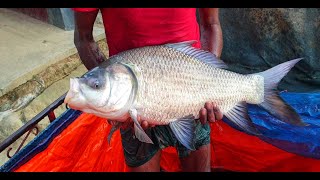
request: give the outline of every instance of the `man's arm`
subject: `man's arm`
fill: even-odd
[[[217,58],[220,58],[222,51],[223,43],[222,30],[220,25],[219,14],[219,9],[217,8],[200,8],[199,11],[200,23],[199,21],[200,26],[201,36],[201,41],[202,49],[207,50],[211,52],[217,56]]]
[[[219,19],[219,9],[217,8],[200,8],[199,11],[200,20],[199,25],[200,23],[201,39],[201,43],[202,49],[209,51],[216,55],[217,58],[220,58],[222,52],[223,42],[222,32]],[[222,119],[223,115],[222,113],[214,102],[206,102],[203,108],[200,109],[199,114],[199,118],[202,124],[204,124],[208,122],[215,122],[213,121]]]
[[[99,11],[100,10],[94,10],[96,11],[84,12],[79,12],[75,11],[74,14],[75,21],[74,42],[75,45],[77,49],[81,60],[87,69],[89,70],[95,67],[102,62],[106,60],[106,58],[99,48],[93,37],[93,28],[95,20]]]

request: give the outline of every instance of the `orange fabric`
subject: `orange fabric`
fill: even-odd
[[[39,153],[26,163],[17,169],[16,172],[125,172],[129,170],[125,164],[122,146],[119,131],[115,132],[111,140],[110,146],[107,142],[106,139],[111,127],[105,119],[87,114],[82,114],[60,134],[55,138],[45,150]],[[320,171],[320,160],[304,157],[289,153],[275,147],[259,139],[236,130],[227,125],[222,120],[211,125],[212,130],[211,137],[212,152],[211,157],[211,164],[212,168],[221,168],[234,171],[315,171]],[[172,172],[181,170],[180,164],[176,150],[172,147],[162,150],[161,162],[161,166],[164,170]]]
[[[127,170],[124,160],[124,156],[122,152],[122,146],[120,140],[120,131],[115,132],[109,146],[107,142],[107,136],[111,128],[105,119],[97,117],[93,115],[86,114],[82,114],[50,143],[50,145],[43,151],[39,153],[29,161],[15,171],[32,172],[106,172],[114,171],[119,172]]]

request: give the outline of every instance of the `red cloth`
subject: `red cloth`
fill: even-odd
[[[123,153],[119,130],[114,133],[109,146],[107,141],[107,137],[111,127],[107,122],[106,119],[100,118],[93,115],[86,114],[82,114],[62,132],[56,137],[53,140],[45,150],[39,153],[26,163],[16,170],[18,172],[120,172],[127,171]]]
[[[198,42],[193,46],[199,48],[201,47],[200,40],[199,26],[196,17],[196,8],[100,8],[103,19],[110,55],[111,56],[122,51],[143,46],[154,45],[177,42],[192,40],[197,40]],[[72,8],[76,11],[87,12],[97,10],[93,8]]]

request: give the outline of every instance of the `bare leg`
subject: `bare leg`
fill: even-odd
[[[210,166],[210,161],[211,157],[210,150],[210,144],[206,144],[208,145],[201,146],[198,150],[191,152],[189,156],[181,159],[182,170],[186,172],[209,172],[211,171]]]
[[[160,170],[160,164],[161,150],[159,150],[149,161],[142,165],[137,167],[129,167],[129,171],[134,172],[159,172]]]

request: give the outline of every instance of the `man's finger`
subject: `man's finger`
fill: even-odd
[[[216,120],[221,120],[223,117],[223,115],[219,108],[216,104],[213,104],[213,112],[214,110]]]
[[[144,120],[144,121],[141,122],[141,125],[144,130],[146,130],[149,126],[148,122]]]
[[[141,122],[141,127],[145,130],[149,127],[149,123],[147,121],[143,120],[142,121],[139,115],[137,118],[137,119],[140,124]]]
[[[213,122],[215,121],[215,114],[213,110],[213,104],[211,102],[207,102],[205,103],[205,107],[207,111],[207,113],[208,121]]]
[[[201,123],[204,124],[207,122],[207,110],[205,108],[201,108],[199,112],[199,118]]]
[[[122,129],[126,129],[130,127],[131,125],[133,128],[133,122],[131,118],[129,118],[124,122],[122,123],[121,128]]]

